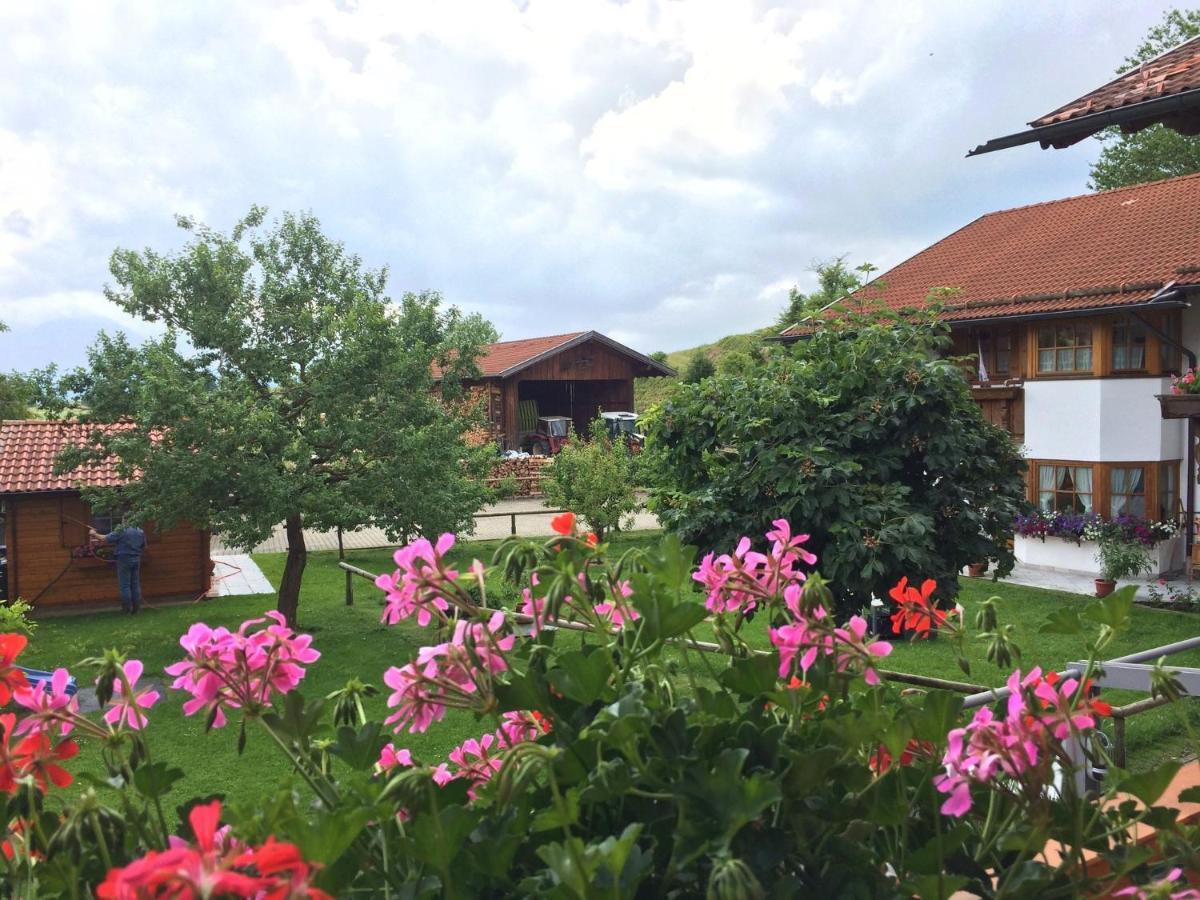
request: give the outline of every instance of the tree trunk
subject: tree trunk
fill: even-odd
[[[279,589],[277,610],[285,616],[289,625],[294,628],[298,627],[298,608],[300,587],[307,559],[303,530],[303,520],[301,514],[293,514],[286,519],[286,529],[288,548],[287,558]]]

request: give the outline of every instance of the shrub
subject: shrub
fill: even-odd
[[[645,469],[651,505],[667,528],[706,548],[728,545],[744,533],[761,533],[774,517],[805,521],[826,574],[840,589],[847,610],[863,607],[907,572],[920,571],[940,581],[943,600],[956,593],[955,573],[968,563],[994,560],[1001,577],[1012,569],[1013,557],[1008,544],[1015,516],[1026,508],[1022,461],[1010,436],[985,421],[956,365],[937,356],[946,346],[946,329],[933,324],[857,321],[852,331],[830,326],[743,376],[712,378],[698,385],[682,386],[648,418]]]
[[[623,520],[628,518],[639,506],[635,491],[634,463],[627,444],[610,442],[602,419],[598,418],[591,424],[589,441],[570,440],[555,457],[543,486],[546,498],[551,505],[577,511],[592,531],[602,538],[610,530],[620,528]]]
[[[960,889],[979,896],[1101,896],[1128,880],[1144,885],[1190,857],[1194,843],[1169,809],[1153,806],[1178,764],[1130,777],[1116,770],[1101,804],[1077,793],[1064,741],[1085,741],[1109,707],[1088,689],[1094,662],[1129,618],[1131,589],[1084,608],[1083,619],[1103,623],[1081,679],[1042,678],[1039,670],[1011,673],[1008,699],[963,717],[959,698],[941,691],[898,690],[881,667],[892,647],[868,634],[863,619],[835,620],[804,537],[777,520],[758,554],[744,538],[732,553],[706,555],[697,569],[676,537],[614,564],[564,516],[550,541],[507,540],[496,564],[524,589],[519,613],[487,608],[483,566],[461,574],[446,565],[453,535],[398,549],[396,570],[376,581],[385,592],[384,623],[410,621],[429,629],[429,645],[385,673],[391,713],[385,723],[368,719],[361,701],[370,689],[356,679],[323,702],[304,701],[298,691],[320,651],[273,612],[232,632],[195,623],[181,639],[183,659],[167,668],[189,714],[205,716],[214,740],[236,728],[239,744],[263,737],[285,757],[296,776],[259,801],[174,797],[186,826],[172,830],[162,809],[181,773],[152,744],[159,693],[139,686],[143,666],[111,652],[93,661],[102,716],[83,716],[68,693],[66,670],[35,690],[14,665],[27,640],[18,634],[0,638],[0,703],[13,696],[21,713],[0,716],[0,802],[5,882],[15,896],[173,896],[620,897],[948,896]],[[481,732],[438,759],[419,759],[384,733],[433,729],[451,708],[476,714]],[[936,584],[895,585],[893,627],[924,635],[936,627],[961,644],[965,631],[931,602]],[[63,794],[82,734],[111,775],[74,795]],[[731,654],[697,662],[696,627],[709,616]],[[1162,853],[1130,852],[1126,830],[1152,821]],[[741,634],[751,614],[769,622],[770,651],[752,652]],[[976,629],[996,641],[995,605],[985,605]],[[1055,616],[1056,631],[1080,630],[1081,617]],[[1093,879],[1084,848],[1111,867]],[[1145,805],[1112,802],[1118,790],[1137,796]],[[1062,849],[1054,864],[1043,851],[1050,843]]]
[[[683,375],[683,382],[690,384],[696,384],[713,375],[716,370],[715,365],[710,357],[703,350],[696,350],[690,358]]]
[[[1152,568],[1149,556],[1144,546],[1139,543],[1126,541],[1118,537],[1101,539],[1096,557],[1100,565],[1102,579],[1113,581],[1149,573]]]

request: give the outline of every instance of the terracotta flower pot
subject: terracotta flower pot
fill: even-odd
[[[972,563],[967,566],[969,577],[981,577],[986,574],[988,567],[988,563],[984,562],[985,563]]]
[[[1116,581],[1099,578],[1095,578],[1095,594],[1097,598],[1102,598],[1107,596],[1112,593],[1116,586]]]

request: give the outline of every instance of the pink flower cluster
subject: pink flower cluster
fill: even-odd
[[[1200,381],[1197,377],[1197,371],[1191,367],[1188,367],[1181,376],[1172,375],[1171,379],[1172,383],[1171,388],[1172,393],[1176,395],[1187,393],[1195,393],[1200,392]]]
[[[68,693],[69,673],[65,668],[57,668],[50,679],[40,681],[34,686],[25,686],[13,691],[13,701],[30,712],[16,725],[15,734],[51,734],[56,730],[60,736],[65,736],[73,730],[75,718],[78,714],[78,699]]]
[[[283,614],[270,610],[265,617],[244,621],[235,634],[222,626],[214,629],[202,623],[195,623],[179,641],[188,656],[167,667],[166,672],[176,678],[171,687],[191,694],[191,699],[184,703],[183,710],[189,716],[204,710],[216,728],[226,724],[226,710],[242,709],[255,711],[270,705],[274,694],[287,694],[297,687],[305,675],[305,666],[316,661],[322,655],[311,647],[311,636],[294,633],[287,625]],[[250,630],[269,619],[272,623],[256,631]]]
[[[717,556],[711,552],[704,557],[692,578],[704,585],[708,592],[706,607],[714,613],[728,612],[745,613],[754,611],[760,604],[778,596],[787,585],[805,581],[806,575],[796,567],[801,563],[812,566],[818,558],[802,546],[810,539],[808,534],[793,535],[786,519],[777,519],[766,536],[772,543],[769,555],[753,550],[748,536],[741,539],[734,553]]]
[[[870,640],[866,621],[861,616],[853,616],[845,627],[829,627],[825,610],[819,605],[805,615],[800,609],[798,601],[799,586],[792,586],[796,590],[787,605],[795,617],[795,621],[769,631],[770,640],[779,650],[780,659],[779,676],[783,678],[790,676],[797,656],[802,678],[806,679],[809,670],[820,656],[832,657],[836,672],[845,672],[861,665],[865,682],[873,685],[879,683],[879,676],[875,669],[875,660],[890,655],[892,648],[889,642]]]
[[[503,752],[521,743],[533,741],[552,730],[548,720],[536,711],[528,712],[505,712],[497,732],[484,734],[479,738],[468,739],[449,753],[449,762],[444,762],[435,767],[432,778],[440,787],[454,780],[465,780],[471,783],[469,795],[474,800],[478,787],[488,781],[503,767]],[[398,767],[409,767],[415,765],[410,751],[390,745],[383,748],[377,765],[384,773]]]
[[[447,585],[452,585],[459,573],[444,566],[443,557],[455,544],[455,535],[447,533],[440,536],[435,545],[423,538],[395,551],[394,559],[398,569],[391,574],[380,575],[374,583],[387,593],[385,608],[381,618],[382,623],[391,625],[415,615],[420,626],[425,627],[436,617],[443,622],[451,605],[445,596]]]
[[[1009,694],[1005,716],[999,717],[988,707],[979,709],[970,723],[949,733],[947,751],[942,759],[947,771],[935,777],[934,782],[939,792],[949,795],[941,807],[942,814],[958,817],[965,815],[972,806],[971,783],[988,784],[1000,774],[1039,792],[1050,776],[1050,765],[1061,741],[1073,733],[1095,728],[1097,716],[1109,710],[1108,704],[1087,698],[1087,688],[1073,678],[1060,682],[1055,672],[1043,679],[1041,668],[1035,668],[1023,677],[1020,670],[1013,671],[1008,680]]]
[[[486,625],[459,620],[450,641],[434,646],[422,647],[415,661],[401,668],[390,667],[384,675],[384,682],[394,690],[386,704],[398,709],[385,721],[399,731],[406,726],[413,733],[425,732],[430,724],[443,718],[447,707],[471,708],[486,707],[490,704],[492,676],[509,668],[503,655],[512,649],[516,637],[500,635],[505,623],[504,612],[496,611]]]

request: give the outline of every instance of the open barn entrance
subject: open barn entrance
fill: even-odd
[[[520,382],[518,386],[518,398],[519,402],[534,401],[537,405],[537,416],[566,416],[571,418],[576,432],[581,435],[586,435],[593,419],[605,411],[633,411],[632,381],[626,380],[530,380]]]

